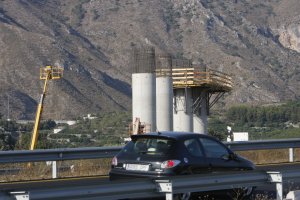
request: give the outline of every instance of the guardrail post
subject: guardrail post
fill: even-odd
[[[53,179],[57,178],[57,162],[56,161],[52,161],[52,177]]]
[[[269,181],[272,183],[276,183],[276,200],[283,200],[283,193],[282,178],[282,174],[279,172],[267,172],[269,176]]]
[[[157,191],[160,192],[165,193],[166,195],[166,200],[173,200],[172,184],[172,182],[168,180],[155,180],[155,181],[157,184]]]
[[[23,191],[17,191],[15,192],[10,192],[10,195],[13,196],[15,200],[30,200],[29,196],[29,192]]]
[[[289,148],[289,162],[294,162],[294,149],[293,148]]]

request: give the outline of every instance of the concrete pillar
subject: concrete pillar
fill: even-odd
[[[173,129],[173,96],[172,79],[169,75],[164,77],[157,77],[156,80],[156,119],[157,131],[172,131]]]
[[[142,122],[146,124],[146,125],[150,125],[150,131],[156,131],[156,112],[155,114],[156,108],[155,95],[156,91],[155,74],[151,73],[135,73],[133,74],[132,75],[132,111],[133,123],[135,119],[136,118],[140,118],[140,122]]]
[[[194,110],[193,117],[193,121],[194,125],[193,128],[193,132],[203,134],[208,134],[208,93],[204,91],[200,91],[199,89],[194,91],[193,92],[193,100],[194,105],[193,112]]]
[[[192,132],[193,130],[193,124],[192,103],[192,93],[190,88],[186,88],[182,89],[174,89],[174,93],[173,102],[174,106],[173,111],[173,130],[176,131]]]
[[[155,67],[155,49],[152,47],[145,47],[143,48],[133,48],[132,79],[132,106],[133,134],[139,133],[139,129],[143,129],[143,133],[148,132],[156,131],[156,106],[155,97],[156,93],[155,74],[154,75]],[[139,117],[139,121],[135,120]]]

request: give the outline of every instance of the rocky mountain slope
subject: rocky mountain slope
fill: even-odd
[[[130,54],[132,47],[152,45],[160,52],[169,52],[175,57],[192,59],[194,63],[203,65],[232,75],[235,83],[234,90],[218,104],[228,106],[239,103],[250,103],[254,104],[275,103],[290,99],[300,99],[300,75],[299,58],[300,46],[299,5],[298,0],[228,0],[222,1],[200,0],[55,0],[0,0],[0,111],[4,116],[8,116],[8,98],[11,118],[33,118],[43,83],[39,79],[39,67],[47,65],[59,65],[64,67],[64,79],[52,81],[49,86],[45,107],[44,117],[56,119],[69,118],[89,113],[117,110],[131,110],[131,59]]]

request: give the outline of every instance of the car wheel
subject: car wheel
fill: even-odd
[[[175,194],[174,196],[174,200],[189,200],[191,196],[191,192],[186,192],[188,193]]]

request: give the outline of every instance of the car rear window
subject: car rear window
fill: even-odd
[[[166,155],[171,153],[174,145],[174,141],[172,140],[161,138],[137,138],[137,139],[130,142],[123,148],[122,152],[127,153],[145,154],[154,155]]]

